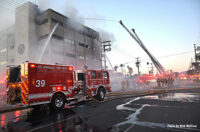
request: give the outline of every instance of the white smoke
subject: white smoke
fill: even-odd
[[[96,30],[98,31],[103,42],[104,41],[111,41],[112,45],[116,40],[116,39],[114,35],[114,34],[104,30],[97,28]]]
[[[1,1],[0,2],[0,14],[1,18],[0,25],[0,31],[3,30],[7,29],[8,28],[13,25],[14,25],[15,21],[15,9],[10,5],[5,2],[7,2],[11,0],[5,1],[7,0],[3,0]]]
[[[39,0],[38,2],[39,8],[43,9],[44,10],[50,8],[62,14],[63,14],[73,20],[68,22],[74,27],[79,28],[79,30],[82,30],[82,27],[80,26],[74,25],[74,21],[82,24],[87,25],[94,29],[100,33],[100,38],[101,36],[102,40],[110,40],[113,42],[116,40],[114,34],[111,33],[107,31],[101,29],[97,27],[95,27],[96,25],[96,23],[100,23],[105,22],[100,19],[105,19],[105,17],[96,13],[93,9],[91,12],[92,12],[91,16],[86,16],[89,14],[83,15],[84,13],[79,12],[82,11],[77,8],[79,8],[79,4],[77,0],[69,1],[71,0],[63,0],[58,2],[54,0]]]
[[[84,30],[82,25],[76,26],[78,25],[73,23],[75,22],[90,26],[90,28],[95,29],[100,35],[101,41],[111,41],[111,43],[114,43],[116,39],[115,38],[114,34],[104,30],[97,27],[96,28],[97,23],[102,23],[102,21],[100,21],[93,19],[87,19],[90,18],[98,18],[100,17],[104,19],[104,17],[100,15],[98,15],[94,10],[90,11],[93,12],[90,16],[86,16],[89,14],[83,14],[79,8],[79,5],[77,0],[69,1],[71,0],[54,1],[56,0],[31,0],[32,3],[37,4],[39,8],[43,11],[50,8],[70,18],[71,20],[72,21],[68,21],[68,24],[80,31]],[[26,0],[18,0],[18,2],[10,0],[2,0],[0,3],[0,14],[2,19],[0,22],[0,30],[4,30],[5,28],[9,27],[14,24],[15,24],[15,8],[28,1]],[[57,63],[61,63],[66,60],[68,64],[74,65],[78,65],[78,61],[75,62],[69,58],[53,54],[53,51],[59,51],[59,49],[65,50],[59,47],[58,46],[63,44],[58,44],[60,42],[56,42],[57,44],[57,47],[53,46],[52,49],[46,49],[45,54],[43,62],[46,63],[51,63],[55,64],[57,61]],[[99,68],[97,69],[101,68],[95,64],[91,61],[89,59],[94,57],[91,55],[87,55],[87,59],[88,59],[86,63],[90,68]],[[34,59],[39,55],[44,44],[38,44],[41,45],[36,47],[36,48],[40,48],[34,53],[37,55],[33,55],[33,58],[29,61],[33,60],[33,62],[38,62]],[[50,41],[50,45],[56,41],[52,38]],[[52,52],[50,57],[48,56],[50,51],[51,52]],[[100,45],[99,41],[97,44]]]
[[[70,18],[71,18],[76,21],[82,24],[84,24],[83,16],[81,16],[77,6],[78,6],[78,4],[76,0],[70,1],[72,0],[64,0],[57,2],[59,1],[51,0],[40,0],[37,2],[36,3],[40,6],[38,7],[44,10],[51,8],[52,9]]]

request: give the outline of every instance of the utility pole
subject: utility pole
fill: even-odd
[[[153,74],[152,75],[154,74],[154,70],[153,63],[151,63],[147,62],[147,65],[151,64],[149,65],[151,65],[149,69],[148,67],[149,71],[149,74]]]
[[[112,41],[104,41],[102,42],[102,46],[104,53],[104,59],[105,71],[106,69],[106,53],[107,51],[111,51],[111,46],[110,42]]]
[[[199,64],[197,58],[198,60],[197,51],[199,47],[196,48],[196,44],[194,44],[194,48],[195,56],[195,69],[197,73],[199,70]]]
[[[153,63],[151,63],[152,75],[154,75],[154,70]]]
[[[197,59],[196,48],[196,44],[194,44],[194,48],[195,56],[195,61],[197,65]]]
[[[140,68],[139,70],[140,64],[139,57],[136,58],[136,63],[135,63],[138,70],[138,74],[140,77]]]

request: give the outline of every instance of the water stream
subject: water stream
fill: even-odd
[[[56,23],[56,24],[50,33],[46,42],[42,50],[42,52],[39,58],[39,63],[41,63],[41,61],[45,52],[50,40],[52,36],[59,24],[60,23]]]

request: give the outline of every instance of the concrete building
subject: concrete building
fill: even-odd
[[[0,67],[7,65],[17,65],[23,62],[27,61],[34,62],[38,63],[40,59],[43,49],[45,51],[40,63],[54,64],[56,63],[68,65],[73,65],[77,69],[83,69],[85,65],[89,68],[101,69],[102,65],[102,58],[101,43],[99,33],[94,30],[79,23],[51,9],[41,11],[38,6],[30,2],[28,2],[23,4],[16,8],[15,13],[15,25],[7,30],[2,32],[0,35]],[[58,25],[53,33],[51,39],[50,36],[53,29],[54,29],[57,23]],[[47,46],[45,49],[45,44]]]
[[[6,72],[5,70],[6,66],[8,63],[9,61],[9,64],[13,64],[15,56],[15,49],[14,51],[15,45],[15,37],[14,26],[11,27],[5,30],[0,32],[0,83],[2,83],[2,78],[6,77],[5,76],[5,72]]]

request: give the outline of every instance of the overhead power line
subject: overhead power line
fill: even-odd
[[[159,59],[163,58],[176,56],[190,53],[195,52],[193,51],[184,51],[186,52],[175,53],[177,54],[172,54],[164,56],[157,57],[155,57]],[[122,63],[123,64],[136,63],[133,61],[128,62]],[[140,60],[143,61],[149,61],[151,59],[146,59],[144,60]],[[116,65],[121,65],[119,64],[118,64]]]
[[[110,19],[98,18],[84,18],[82,19],[89,20],[93,20],[106,21],[119,22],[116,20]]]
[[[165,56],[158,57],[158,58],[162,58],[174,56],[185,54],[191,53],[195,51],[184,51],[186,52],[176,53],[178,54],[173,54]]]

